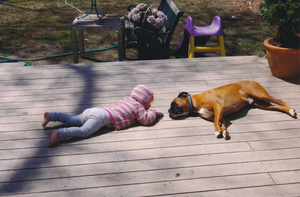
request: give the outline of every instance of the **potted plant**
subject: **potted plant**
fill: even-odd
[[[280,78],[300,78],[300,0],[265,0],[260,6],[260,11],[263,19],[273,24],[277,24],[278,28],[273,38],[269,38],[264,41],[265,46],[269,65],[273,75]]]

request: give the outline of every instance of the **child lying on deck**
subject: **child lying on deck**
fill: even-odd
[[[109,125],[114,125],[116,130],[124,128],[134,124],[136,120],[140,123],[144,125],[150,125],[155,121],[156,117],[160,118],[164,115],[151,109],[149,110],[151,103],[154,99],[153,92],[149,88],[144,85],[137,85],[132,91],[130,97],[124,98],[117,103],[111,107],[105,107],[101,108],[97,107],[86,109],[82,114],[75,116],[63,113],[54,112],[48,113],[50,112],[44,112],[44,119],[42,125],[43,129],[46,130],[46,125],[51,121],[58,121],[64,123],[69,126],[72,126],[68,128],[53,129],[51,133],[51,137],[48,146],[52,146],[57,140],[58,138],[63,139],[73,137],[87,137],[99,130],[102,127]]]

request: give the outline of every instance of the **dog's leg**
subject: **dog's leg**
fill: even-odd
[[[215,134],[217,138],[223,138],[223,133],[220,126],[221,124],[222,119],[223,121],[223,104],[219,103],[220,104],[216,104],[214,108],[214,122],[215,130]],[[222,124],[223,129],[225,126],[225,124],[224,125]],[[225,119],[224,122],[225,123]]]
[[[271,110],[277,110],[282,111],[290,115],[295,118],[297,117],[296,111],[281,100],[280,99],[276,99],[270,95],[269,94],[265,89],[264,87],[257,83],[256,83],[253,89],[245,91],[252,99],[253,97],[255,101],[254,105],[262,109]],[[274,103],[279,105],[280,106],[271,105],[271,103]],[[263,101],[267,103],[262,103],[258,101]]]
[[[229,140],[231,138],[228,131],[227,131],[225,123],[226,123],[224,117],[222,117],[221,129],[223,137],[225,140]]]
[[[295,118],[297,118],[297,114],[295,110],[286,104],[286,103],[279,99],[276,99],[268,94],[266,90],[264,92],[260,98],[256,97],[257,100],[255,101],[254,105],[262,109],[269,110],[278,110],[286,113]],[[270,103],[274,103],[279,105],[273,105]],[[259,102],[259,101],[263,101],[264,102]]]
[[[219,138],[223,138],[222,132],[221,128],[220,130],[216,131],[215,132],[216,137]],[[206,117],[199,116],[202,118],[206,120],[214,122],[214,116]]]
[[[215,134],[217,138],[223,138],[222,132],[221,128],[220,130],[215,131]],[[216,116],[205,117],[199,116],[206,120],[214,122],[215,118],[214,117]]]
[[[278,106],[272,105],[271,103],[267,102],[264,103],[257,101],[254,103],[254,107],[255,106],[262,109],[269,110],[277,110],[282,111],[286,113],[295,118],[297,118],[297,114],[295,110],[296,109],[294,109],[290,107],[285,104],[285,106],[280,105]]]

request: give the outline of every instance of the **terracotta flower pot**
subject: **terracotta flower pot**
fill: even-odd
[[[299,78],[300,76],[300,49],[283,48],[274,46],[269,44],[269,41],[273,38],[269,38],[264,41],[264,46],[266,47],[267,57],[270,68],[273,75],[279,78]]]

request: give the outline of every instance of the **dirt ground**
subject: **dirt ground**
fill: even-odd
[[[30,58],[47,57],[55,55],[60,57],[48,58],[38,61],[25,61],[33,65],[62,64],[73,63],[71,38],[70,31],[70,25],[76,16],[80,14],[62,1],[51,2],[43,1],[0,0],[0,10],[1,14],[0,19],[0,56],[15,58]],[[175,58],[174,54],[182,36],[187,16],[193,16],[195,26],[209,25],[215,15],[219,15],[222,19],[222,23],[224,35],[226,52],[226,56],[251,55],[264,55],[263,39],[273,36],[274,28],[262,20],[259,13],[259,5],[264,0],[218,0],[214,1],[202,0],[193,1],[191,0],[173,0],[178,8],[184,10],[185,12],[178,25],[173,36],[170,49],[170,58]],[[89,32],[85,34],[85,46],[86,50],[96,49],[109,47],[117,44],[117,32]],[[127,8],[133,1],[125,0],[123,1],[109,1],[103,2],[99,1],[99,6],[103,13],[127,14]],[[87,62],[117,61],[117,48],[109,50],[88,53],[88,59],[80,59],[80,63]],[[133,49],[126,49],[126,61],[137,60],[137,51]],[[89,10],[90,2],[84,5],[79,2],[83,0],[73,1],[73,4],[85,10]],[[145,0],[143,2],[152,4],[157,7],[160,1],[154,0]],[[219,54],[207,54],[207,56],[214,56]]]

